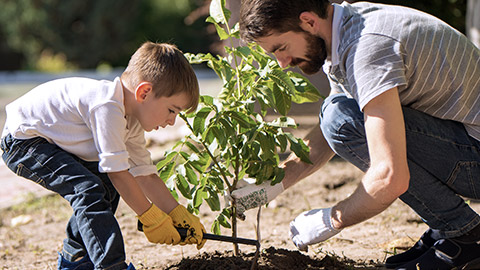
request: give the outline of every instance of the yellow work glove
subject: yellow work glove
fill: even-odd
[[[153,204],[152,204],[150,208],[141,215],[136,217],[143,223],[143,231],[149,241],[153,243],[166,244],[171,244],[175,245],[180,243],[181,238],[178,232],[174,226],[172,220],[172,218]]]
[[[173,221],[174,226],[180,228],[187,228],[187,235],[184,240],[180,243],[181,245],[190,244],[197,244],[197,249],[201,249],[207,241],[203,239],[203,233],[206,232],[204,227],[202,223],[200,222],[199,218],[193,215],[182,205],[179,205],[173,209],[169,214]]]

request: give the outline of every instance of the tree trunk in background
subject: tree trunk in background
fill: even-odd
[[[466,25],[467,35],[470,40],[478,47],[480,48],[480,0],[468,0],[467,4]]]

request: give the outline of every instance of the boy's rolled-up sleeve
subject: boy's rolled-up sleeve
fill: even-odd
[[[125,142],[126,134],[126,120],[122,108],[117,104],[112,102],[96,107],[90,111],[90,120],[86,123],[92,131],[94,142],[98,152],[99,164],[99,171],[103,173],[115,172],[128,170],[130,166],[128,161],[129,159],[129,154],[126,148]]]

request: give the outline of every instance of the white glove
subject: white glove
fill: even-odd
[[[279,183],[273,186],[272,186],[270,180],[259,185],[254,184],[250,184],[243,187],[239,189],[233,191],[230,196],[235,199],[236,203],[237,216],[242,216],[245,211],[265,204],[271,201],[281,193],[284,189],[283,184]]]
[[[326,208],[322,209],[315,209],[303,212],[290,223],[290,237],[298,249],[302,251],[307,251],[309,245],[324,241],[332,237],[341,231],[334,228],[331,221],[331,212],[332,208]]]

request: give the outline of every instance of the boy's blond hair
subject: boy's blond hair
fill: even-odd
[[[127,67],[121,76],[122,81],[130,88],[134,89],[137,85],[143,81],[149,82],[152,84],[155,97],[169,97],[176,94],[185,93],[191,98],[188,107],[190,112],[194,111],[198,105],[199,99],[199,87],[196,75],[192,67],[181,51],[174,45],[162,43],[145,42],[132,56]]]

